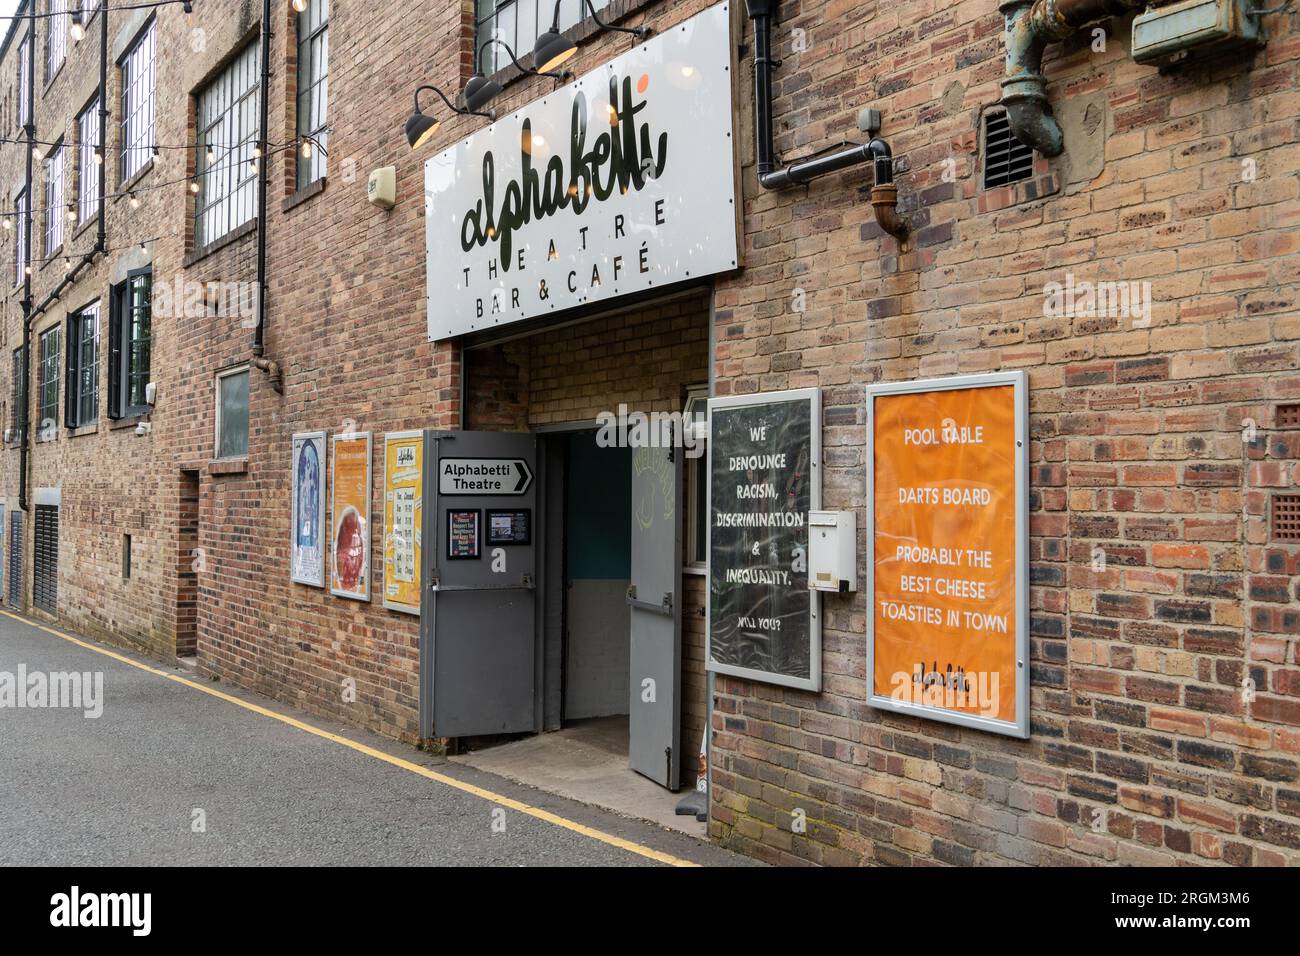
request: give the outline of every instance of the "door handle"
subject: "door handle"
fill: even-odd
[[[660,603],[642,600],[637,597],[637,587],[634,583],[628,586],[626,597],[626,602],[630,607],[672,617],[673,611],[673,592],[665,592]]]

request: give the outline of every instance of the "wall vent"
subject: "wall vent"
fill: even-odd
[[[985,113],[983,143],[983,185],[986,190],[1031,178],[1033,169],[1033,149],[1020,142],[1012,133],[1007,115],[1004,109]]]
[[[1300,494],[1275,494],[1272,501],[1272,538],[1276,541],[1300,541]]]
[[[1276,407],[1276,414],[1275,419],[1277,427],[1300,427],[1300,403],[1291,403],[1287,404],[1281,404]]]

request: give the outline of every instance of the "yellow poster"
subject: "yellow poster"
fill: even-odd
[[[383,523],[384,561],[384,606],[390,609],[418,615],[420,611],[422,498],[423,476],[423,434],[418,431],[387,434],[385,438],[384,516]]]

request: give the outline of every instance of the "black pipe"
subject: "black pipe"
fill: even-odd
[[[25,128],[27,143],[25,193],[26,210],[21,227],[24,231],[24,245],[26,257],[22,302],[23,316],[23,354],[22,371],[24,384],[21,391],[20,470],[19,509],[24,512],[28,510],[28,474],[30,431],[30,369],[32,304],[31,293],[31,264],[32,260],[31,229],[33,202],[33,153],[35,149],[35,65],[36,55],[35,0],[29,0],[27,44],[28,52],[27,105],[20,102],[19,109],[27,108]]]
[[[258,294],[257,317],[252,350],[254,357],[261,358],[264,352],[264,334],[266,311],[267,184],[269,163],[268,146],[271,40],[271,0],[263,0],[260,49],[261,71],[259,138],[260,160],[258,167],[258,214],[256,279]]]
[[[832,152],[778,166],[775,159],[772,111],[771,71],[776,64],[771,55],[771,24],[777,12],[777,0],[746,0],[748,14],[753,22],[755,42],[754,60],[755,78],[755,112],[757,171],[759,183],[766,189],[778,189],[807,182],[815,178],[866,162],[873,157],[869,145],[854,145]]]

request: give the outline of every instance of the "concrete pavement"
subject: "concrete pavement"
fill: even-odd
[[[747,865],[747,859],[686,836],[524,787],[343,725],[296,713],[276,703],[214,683],[224,699],[201,690],[206,683],[180,670],[86,641],[84,647],[10,614],[0,614],[0,865],[553,865],[604,866],[679,864]],[[2,695],[6,673],[14,680],[22,666],[29,675],[67,671],[103,674],[102,716],[89,720],[81,709],[13,707]]]

